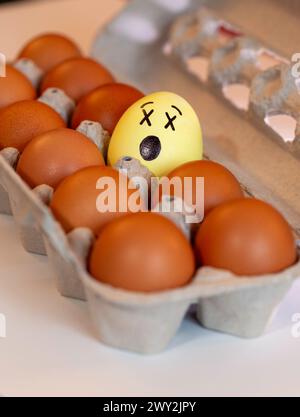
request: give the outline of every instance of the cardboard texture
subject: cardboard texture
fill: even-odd
[[[13,64],[15,68],[22,72],[31,82],[36,90],[37,89],[38,89],[40,83],[43,76],[43,72],[31,59],[27,58],[21,58],[17,60],[16,60],[14,64]]]
[[[154,294],[135,293],[114,288],[95,281],[86,271],[88,248],[92,243],[91,232],[87,229],[78,229],[72,232],[77,237],[67,239],[52,225],[52,233],[46,233],[50,249],[48,253],[57,274],[59,290],[65,295],[80,299],[87,299],[98,337],[102,342],[111,346],[147,354],[156,353],[166,348],[180,325],[191,304],[198,303],[197,318],[202,326],[242,337],[250,338],[262,335],[280,302],[300,273],[300,262],[281,273],[267,276],[249,278],[236,276],[228,271],[221,271],[210,268],[202,268],[198,270],[192,282],[186,287]]]
[[[281,64],[272,76],[256,70],[254,59],[245,59],[245,50],[250,50],[255,54],[261,47],[270,48],[287,58],[296,51],[300,40],[295,2],[286,2],[286,6],[274,0],[232,1],[211,1],[212,12],[203,12],[192,29],[186,33],[186,23],[190,18],[174,22],[179,14],[189,13],[205,2],[192,0],[182,3],[183,7],[168,6],[159,0],[134,0],[97,36],[91,54],[108,66],[120,80],[133,84],[145,91],[170,90],[185,96],[196,109],[204,130],[204,147],[207,158],[222,162],[236,175],[249,194],[270,202],[283,213],[298,235],[300,231],[300,200],[299,195],[300,163],[295,150],[298,140],[291,146],[286,145],[261,121],[270,108],[268,103],[278,103],[278,111],[284,109],[295,114],[297,101],[291,78],[285,76],[289,64]],[[280,273],[257,277],[236,277],[231,272],[207,268],[199,269],[191,283],[185,287],[153,294],[134,293],[111,287],[95,281],[86,271],[86,263],[93,237],[88,229],[77,229],[67,236],[53,217],[46,204],[51,190],[44,189],[33,192],[16,174],[7,156],[0,155],[1,207],[2,211],[9,210],[9,199],[25,248],[42,253],[45,247],[55,273],[57,287],[62,295],[87,301],[98,337],[102,343],[115,347],[145,354],[157,353],[165,348],[175,334],[190,306],[196,303],[198,323],[208,328],[247,338],[259,336],[263,333],[282,299],[300,273],[300,262]],[[240,112],[223,97],[222,88],[228,82],[240,82],[242,79],[251,89],[250,109],[246,112]],[[241,28],[248,37],[234,41],[230,48],[219,43],[216,33],[216,12],[234,27]],[[208,82],[204,84],[188,72],[186,60],[202,51],[215,63],[209,70]],[[275,77],[278,88],[261,94],[266,83]],[[213,22],[211,32],[202,34],[201,26],[208,18]],[[136,32],[139,25],[125,24],[135,20],[143,23],[143,33]],[[83,127],[86,132],[98,130],[89,124]],[[170,56],[164,55],[163,50],[168,41]],[[233,52],[234,59],[228,63],[227,57]],[[179,32],[183,38],[175,38]],[[103,149],[108,144],[104,140]],[[10,194],[8,199],[4,189]]]
[[[203,326],[242,337],[250,338],[262,335],[271,319],[274,311],[300,272],[300,262],[296,265],[279,274],[253,278],[237,277],[226,271],[217,271],[212,268],[199,269],[191,283],[183,288],[162,292],[158,294],[136,294],[112,288],[97,282],[89,276],[83,268],[78,269],[80,276],[85,288],[93,320],[100,340],[106,344],[125,349],[142,353],[156,353],[166,348],[168,344],[176,332],[190,306],[196,302],[198,306],[197,318]]]
[[[274,310],[300,273],[300,261],[292,267],[278,274],[253,278],[237,277],[226,271],[221,271],[210,268],[200,268],[191,284],[183,288],[154,294],[139,294],[121,290],[97,282],[86,272],[86,260],[94,238],[88,229],[77,229],[67,236],[42,200],[24,183],[10,166],[0,156],[0,170],[2,182],[9,191],[13,207],[22,201],[21,225],[29,219],[41,231],[44,238],[49,258],[55,273],[57,287],[62,295],[79,299],[87,299],[98,336],[103,343],[120,348],[147,354],[159,352],[166,347],[176,332],[190,305],[198,301],[198,319],[203,326],[245,337],[253,337],[262,334],[270,319]]]
[[[51,107],[60,115],[67,125],[72,114],[75,108],[75,102],[69,97],[65,94],[65,92],[58,88],[49,88],[44,91],[42,95],[37,100]]]
[[[2,182],[2,176],[0,176],[0,212],[1,214],[5,214],[12,215],[11,204],[9,199],[9,195]],[[0,154],[5,161],[11,166],[13,167],[15,166],[19,156],[19,153],[17,149],[11,148],[6,148],[1,151]]]
[[[3,214],[12,215],[10,202],[9,200],[9,196],[5,189],[0,185],[0,213]]]
[[[79,277],[77,268],[78,266],[70,252],[70,248],[64,232],[56,225],[52,225],[53,232],[50,233],[45,230],[45,243],[48,257],[54,273],[57,288],[60,294],[66,297],[82,300],[86,300],[86,295],[81,281]]]

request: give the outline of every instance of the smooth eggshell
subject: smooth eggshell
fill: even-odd
[[[54,87],[62,89],[68,96],[77,102],[84,96],[100,86],[114,81],[113,77],[107,69],[99,63],[92,59],[88,58],[73,58],[75,59],[70,59],[56,66],[46,74],[41,83],[41,92],[45,91],[48,88]]]
[[[128,188],[128,179],[113,168],[105,166],[91,167],[83,169],[68,177],[58,186],[53,196],[50,206],[56,218],[61,224],[66,232],[68,232],[77,227],[87,227],[91,229],[96,236],[106,224],[115,219],[128,214],[129,211],[126,198],[126,212],[119,212],[119,204],[118,193],[116,198],[117,206],[117,211],[99,212],[96,207],[97,197],[101,194],[101,190],[96,188],[97,180],[104,177],[109,177],[114,180],[118,191],[120,174],[124,180],[127,196],[130,196],[136,191]]]
[[[132,104],[144,96],[142,92],[131,86],[118,83],[111,83],[113,84],[108,84],[96,89],[81,99],[77,106],[73,115],[72,124],[72,128],[77,128],[80,123],[85,120],[89,120],[99,122],[105,130],[106,130],[111,134],[122,115]]]
[[[193,276],[195,269],[195,261],[192,249],[187,239],[175,224],[158,214],[149,212],[133,214],[111,222],[103,229],[92,250],[89,262],[89,271],[95,279],[104,283],[127,290],[141,292],[150,292],[166,290],[183,286],[189,283]]]
[[[84,135],[76,131],[69,129],[58,129],[40,135],[31,141],[25,148],[20,157],[17,167],[17,171],[22,178],[33,188],[41,184],[46,184],[55,188],[63,179],[79,170],[89,166],[104,165],[103,156],[95,144]]]
[[[203,160],[199,161],[192,161],[180,166],[171,172],[168,176],[171,179],[175,177],[180,177],[184,185],[184,178],[192,178],[192,200],[193,204],[196,204],[196,177],[204,178],[204,213],[206,214],[211,210],[221,204],[232,200],[242,198],[243,196],[243,192],[239,183],[232,173],[227,168],[220,164],[212,161]],[[170,195],[174,195],[174,191],[172,188]]]
[[[245,198],[220,205],[209,213],[199,229],[195,241],[195,248],[198,259],[202,265],[228,270],[238,275],[260,275],[279,272],[292,265],[296,260],[296,248],[293,233],[289,225],[280,213],[267,203],[255,199]]]
[[[23,48],[17,58],[26,58],[30,59],[41,69],[45,72],[50,70],[57,65],[68,59],[80,56],[82,55],[77,45],[71,40],[65,36],[53,33],[49,33],[38,36],[30,40]]]
[[[0,110],[11,104],[24,100],[32,100],[36,98],[36,92],[33,86],[29,80],[18,70],[11,66],[12,65],[6,64],[6,77],[0,77]]]
[[[38,101],[30,100],[15,103],[7,107],[0,112],[0,148],[11,147],[17,148],[21,152],[30,140],[31,141],[36,136],[54,129],[65,127],[65,122],[57,112],[47,105]]]
[[[155,175],[159,177],[166,175],[172,170],[186,162],[202,159],[202,132],[200,123],[197,115],[189,103],[182,97],[176,94],[169,92],[156,92],[140,99],[127,109],[117,124],[112,135],[108,150],[108,163],[113,166],[121,158],[125,156],[129,156],[137,159]]]

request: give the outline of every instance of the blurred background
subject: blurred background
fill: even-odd
[[[0,4],[3,3],[11,3],[13,2],[18,3],[16,2],[21,3],[28,2],[32,1],[30,2],[36,1],[34,2],[40,1],[44,1],[42,0],[0,0]]]
[[[20,49],[30,38],[44,32],[59,32],[67,35],[75,40],[87,55],[90,51],[92,42],[103,24],[112,19],[115,14],[119,12],[126,3],[126,0],[8,0],[0,0],[0,52],[6,55],[7,60],[13,60]]]
[[[0,0],[0,4],[6,3],[19,2],[21,3],[22,1],[22,3],[28,1],[26,2],[31,1],[43,1],[41,0]]]

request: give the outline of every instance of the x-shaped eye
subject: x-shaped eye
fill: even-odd
[[[166,125],[164,127],[166,130],[170,125],[173,131],[175,131],[175,127],[173,123],[175,120],[177,116],[176,115],[172,117],[171,118],[168,112],[164,113],[166,114],[168,121]]]
[[[140,125],[144,125],[142,124],[146,121],[149,127],[150,126],[151,126],[150,116],[152,115],[154,111],[153,109],[147,113],[148,112],[144,109],[142,109],[144,116],[144,117],[140,123]]]

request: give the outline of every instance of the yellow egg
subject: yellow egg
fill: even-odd
[[[149,95],[141,99],[135,103],[123,114],[114,131],[110,143],[108,153],[108,160],[109,164],[113,165],[121,158],[125,156],[130,156],[136,158],[152,172],[157,176],[161,176],[165,175],[183,163],[191,161],[202,159],[202,134],[200,122],[194,110],[186,100],[176,94],[168,92],[158,92]]]

